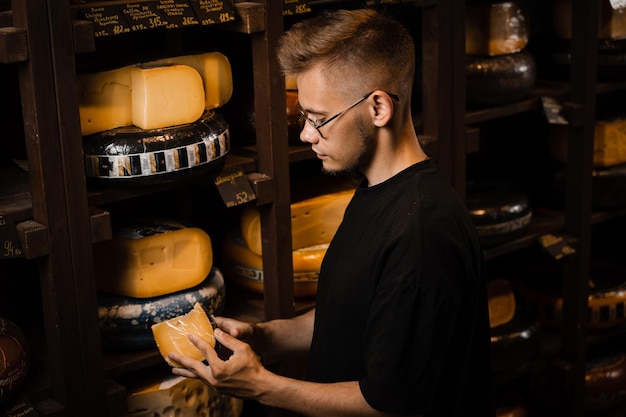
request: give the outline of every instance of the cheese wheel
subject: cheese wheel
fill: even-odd
[[[133,223],[115,230],[113,239],[94,244],[94,262],[97,288],[101,291],[139,298],[154,297],[193,287],[205,279],[213,267],[213,252],[211,240],[208,234],[200,228],[186,227],[179,223],[160,220]]]
[[[293,250],[329,243],[332,239],[343,218],[345,210],[354,193],[353,189],[344,191],[322,195],[291,204],[291,222],[292,246]],[[249,204],[242,208],[240,220],[240,226],[243,238],[248,248],[256,254],[262,255],[261,224],[259,211],[255,205]]]
[[[626,8],[623,7],[614,9],[611,5],[611,0],[599,0],[598,2],[600,7],[598,19],[598,39],[621,39],[626,38]],[[572,31],[571,25],[572,7],[572,0],[555,0],[553,4],[553,26],[555,34],[560,37],[566,39],[571,39]]]
[[[241,235],[239,230],[235,230],[225,237],[222,245],[223,267],[226,277],[237,285],[247,290],[262,294],[264,290],[263,282],[264,278],[262,256],[252,251],[246,244]],[[327,248],[329,244],[324,244],[295,250],[292,253],[294,281],[294,297],[311,297],[316,295],[320,267]]]
[[[151,65],[180,64],[189,66],[195,69],[203,79],[205,108],[209,110],[221,107],[229,101],[233,92],[233,78],[230,63],[227,57],[219,52],[209,52],[206,53],[178,56],[151,61],[146,64]]]
[[[239,417],[243,409],[243,400],[218,393],[209,386],[198,379],[172,375],[170,371],[164,372],[160,367],[157,372],[142,371],[140,375],[130,380],[121,381],[127,392],[127,413],[120,417],[166,417],[170,416],[183,417],[211,416],[216,417]]]
[[[173,293],[151,298],[137,298],[98,292],[98,318],[103,347],[110,351],[129,351],[157,347],[150,326],[181,315],[190,312],[196,303],[201,303],[206,311],[212,314],[219,314],[223,311],[225,304],[225,288],[224,277],[219,269],[214,268],[202,283],[194,287]]]
[[[221,169],[230,147],[230,139],[229,128],[222,115],[215,111],[206,111],[199,120],[189,124],[159,129],[146,130],[133,126],[116,128],[84,137],[83,142],[86,175],[91,181],[112,186],[141,186],[181,180],[191,176]]]
[[[505,324],[512,320],[515,314],[516,307],[515,298],[512,287],[508,280],[500,278],[501,279],[495,279],[489,282],[487,287],[488,291],[488,302],[490,325],[491,328]]]
[[[626,353],[617,349],[613,348],[613,352],[608,349],[602,349],[598,352],[591,352],[588,357],[585,378],[585,406],[586,410],[600,411],[609,409],[623,403],[626,398]]]
[[[22,387],[28,375],[30,367],[30,356],[28,343],[21,330],[14,322],[6,318],[0,317],[0,405],[12,398]]]
[[[505,324],[491,329],[492,368],[496,373],[509,371],[528,367],[530,363],[538,354],[540,345],[539,329],[535,324],[517,316]]]
[[[466,34],[465,39],[465,52],[470,55],[493,56],[519,52],[525,48],[528,43],[530,29],[527,14],[523,7],[517,2],[509,1],[503,2],[499,1],[485,4],[468,4],[466,8],[465,25]]]
[[[168,364],[173,367],[181,366],[167,357],[169,353],[174,352],[199,360],[205,360],[202,352],[189,341],[188,336],[192,334],[196,335],[215,348],[216,341],[213,333],[213,329],[206,312],[200,303],[196,303],[191,311],[184,315],[172,318],[163,322],[155,324],[151,326],[155,341],[160,353]]]

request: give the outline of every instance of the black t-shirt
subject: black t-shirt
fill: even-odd
[[[490,340],[487,295],[481,248],[472,222],[461,199],[441,175],[434,162],[428,160],[412,166],[385,182],[369,188],[361,183],[347,209],[344,219],[328,249],[320,271],[314,333],[311,347],[307,379],[318,382],[359,381],[364,398],[375,409],[398,414],[423,414],[427,416],[493,416]]]

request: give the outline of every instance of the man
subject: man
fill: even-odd
[[[221,392],[309,416],[387,416],[391,415],[456,416],[495,416],[492,395],[488,307],[482,253],[474,228],[462,202],[420,146],[411,118],[411,97],[415,61],[413,40],[401,24],[370,9],[336,12],[300,22],[287,31],[280,43],[278,58],[285,75],[297,81],[300,109],[304,122],[300,140],[310,144],[327,173],[358,172],[363,176],[322,264],[315,309],[296,318],[249,324],[221,317],[215,339],[234,352],[228,360],[222,361],[211,347],[191,334],[190,338],[204,354],[209,365],[173,353],[169,357],[184,366],[173,370],[175,374],[202,379]],[[309,352],[307,378],[302,381],[274,374],[263,366],[256,354]]]

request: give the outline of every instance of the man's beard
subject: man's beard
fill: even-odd
[[[360,175],[362,168],[370,164],[375,150],[375,142],[373,136],[367,133],[367,132],[361,118],[358,116],[355,120],[355,128],[356,128],[360,138],[360,144],[357,156],[352,164],[344,169],[343,172]],[[322,165],[322,172],[329,175],[336,175],[340,172],[337,170],[327,170]]]

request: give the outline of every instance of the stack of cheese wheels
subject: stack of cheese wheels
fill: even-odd
[[[187,175],[220,169],[230,146],[229,126],[216,110],[228,102],[232,94],[232,75],[229,61],[222,53],[212,52],[170,58],[78,76],[81,129],[84,139],[84,149],[87,178],[109,185],[144,185],[182,178]]]
[[[294,296],[299,297],[313,297],[316,293],[320,267],[327,248],[342,220],[345,209],[354,193],[352,189],[323,195],[291,204],[291,221],[294,279]],[[261,229],[260,216],[256,206],[248,205],[242,209],[240,227],[231,232],[224,240],[222,249],[224,273],[226,277],[244,289],[263,294],[263,274]]]
[[[527,96],[536,80],[537,72],[536,63],[532,54],[525,49],[528,43],[530,29],[526,11],[517,1],[494,1],[486,3],[468,4],[466,10],[466,35],[465,39],[467,98],[468,105],[481,106],[499,105],[517,101]]]
[[[222,417],[239,417],[243,409],[243,400],[217,393],[209,386],[198,379],[181,377],[172,375],[170,371],[159,368],[152,370],[148,370],[130,378],[121,381],[126,390],[127,396],[127,413],[120,417],[197,417],[201,416]]]
[[[28,343],[21,330],[16,323],[4,317],[0,317],[0,405],[7,402],[13,398],[22,387],[27,377],[30,367],[30,356]]]
[[[590,331],[601,331],[611,329],[622,324],[626,321],[626,269],[613,264],[596,261],[592,263],[591,274],[588,281],[589,286],[588,307],[588,320],[587,324]],[[556,262],[544,262],[531,265],[521,271],[515,282],[516,293],[525,300],[536,313],[538,322],[544,327],[555,329],[560,328],[563,318],[562,265]]]
[[[135,222],[117,229],[112,240],[94,244],[94,263],[98,290],[99,318],[103,344],[108,350],[124,350],[141,349],[156,346],[151,331],[151,325],[189,312],[197,301],[209,311],[216,314],[222,311],[225,300],[225,290],[223,274],[213,265],[213,253],[210,237],[201,229],[166,220],[155,220],[151,222]]]

